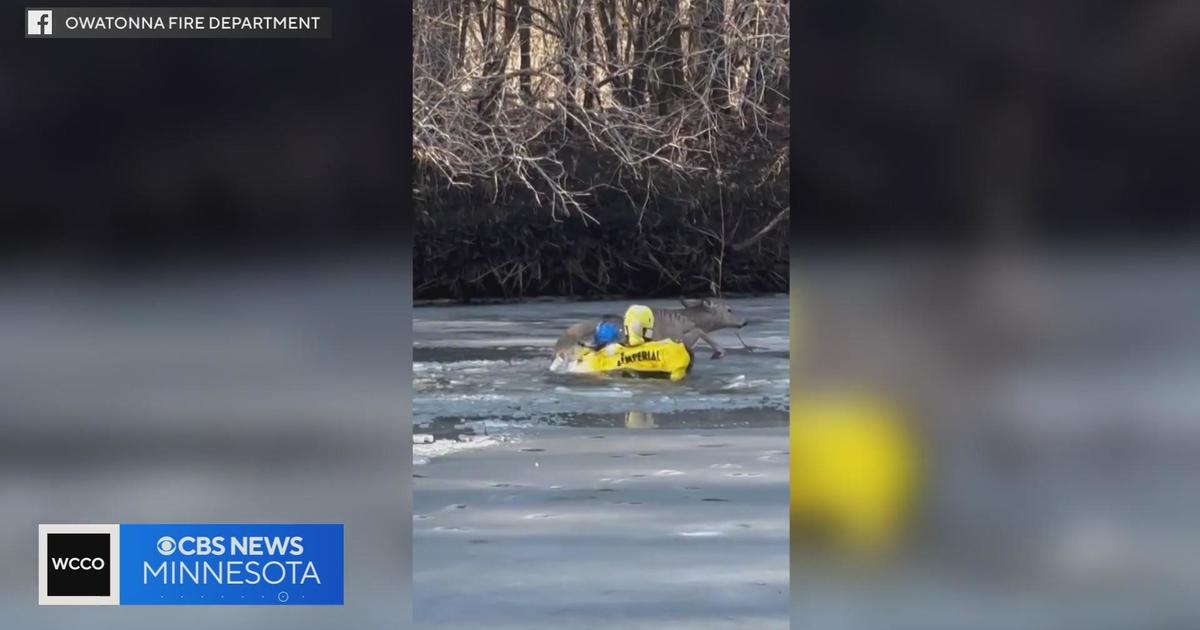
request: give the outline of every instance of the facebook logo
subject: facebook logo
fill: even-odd
[[[50,10],[35,10],[29,9],[27,12],[27,36],[48,36],[52,35],[53,29],[53,12]]]

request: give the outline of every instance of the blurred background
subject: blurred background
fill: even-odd
[[[1200,569],[1200,493],[1200,290],[1200,180],[1194,177],[1200,96],[1200,6],[1190,2],[821,2],[796,4],[793,116],[792,309],[792,596],[794,628],[1073,628],[1196,627],[1200,614],[1193,592]]]
[[[326,40],[24,40],[22,4],[5,3],[0,55],[0,427],[0,604],[8,626],[25,628],[120,627],[402,627],[410,623],[411,531],[410,445],[411,288],[405,188],[407,11],[393,3],[269,2],[333,7],[334,38]],[[38,523],[173,522],[333,522],[346,524],[346,607],[299,610],[228,608],[128,610],[36,606],[36,532]]]

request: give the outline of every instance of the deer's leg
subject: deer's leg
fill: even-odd
[[[687,347],[692,348],[700,340],[704,340],[713,350],[712,359],[719,359],[726,355],[725,350],[710,336],[702,330],[695,328],[684,335],[684,342]]]

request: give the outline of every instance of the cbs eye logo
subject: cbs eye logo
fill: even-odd
[[[118,603],[118,525],[40,525],[39,530],[39,604],[114,604]]]
[[[156,542],[156,547],[159,553],[164,556],[171,555],[176,550],[177,546],[175,540],[169,536],[163,536]]]

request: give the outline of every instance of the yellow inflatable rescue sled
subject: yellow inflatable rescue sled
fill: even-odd
[[[690,367],[692,357],[688,349],[681,343],[669,340],[648,342],[635,346],[624,346],[614,343],[597,350],[584,350],[568,367],[568,372],[659,378],[667,378],[673,381],[679,381],[686,376]]]

